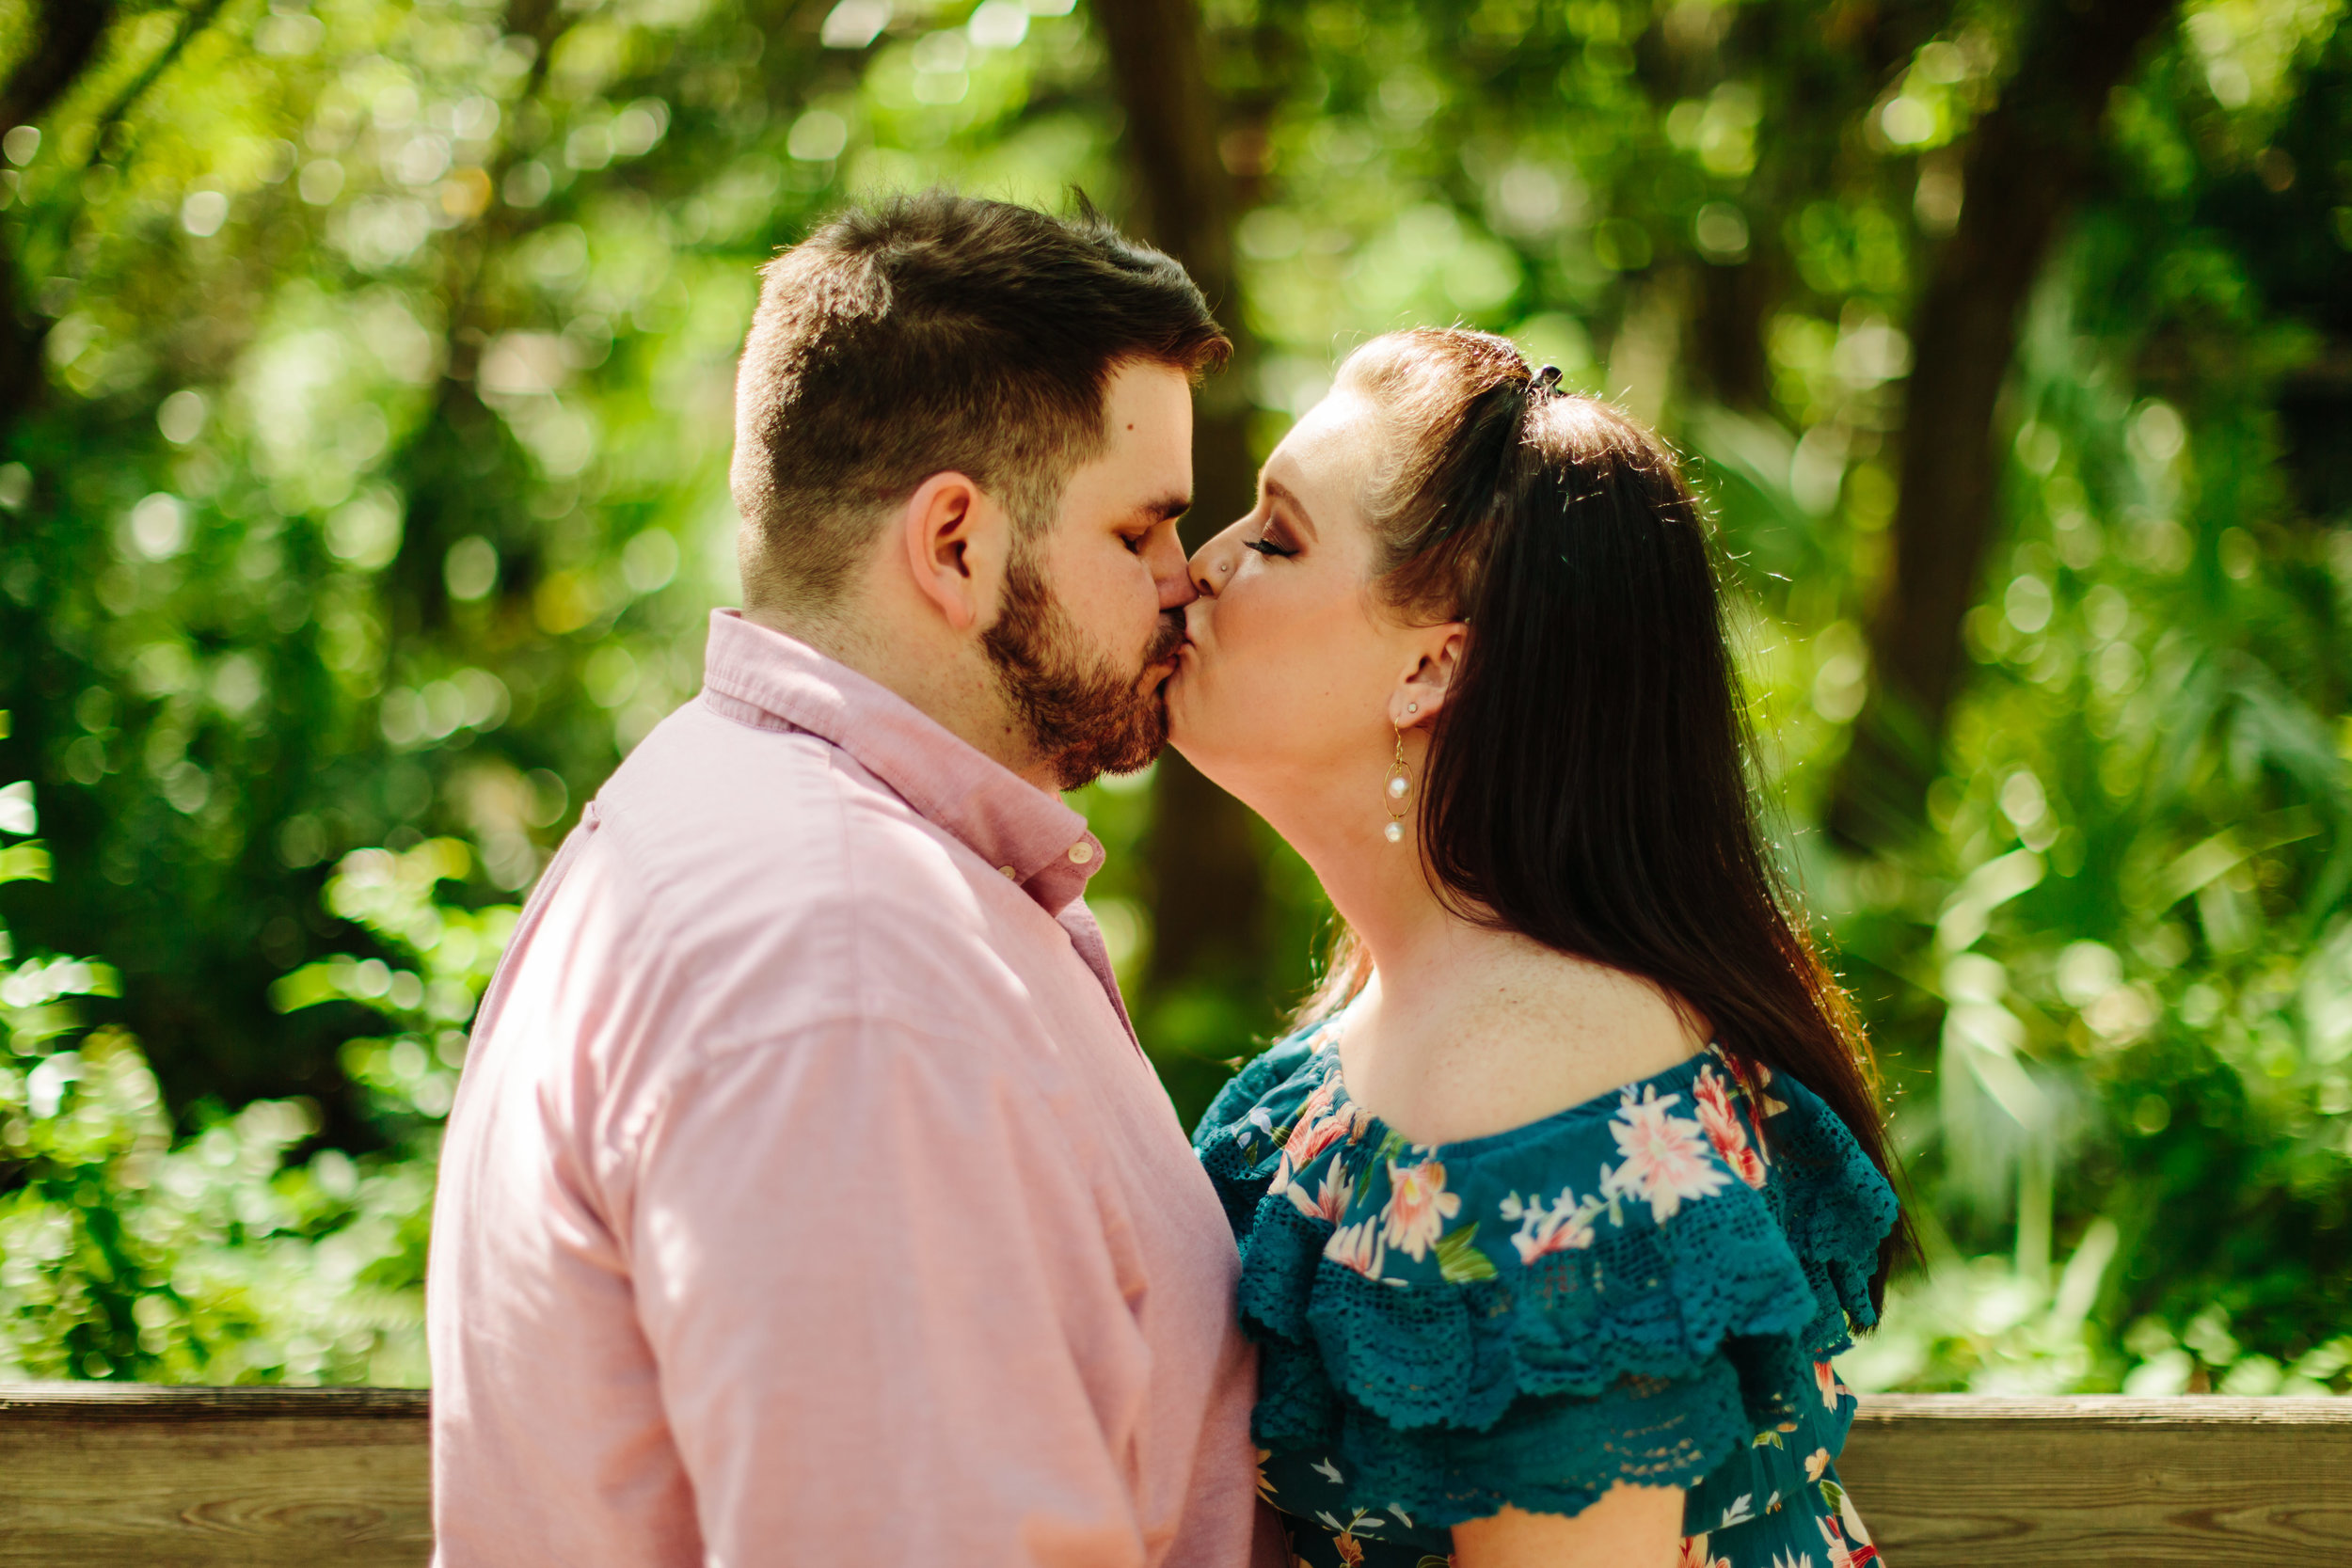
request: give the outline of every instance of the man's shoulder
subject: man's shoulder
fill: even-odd
[[[630,858],[684,875],[758,877],[779,896],[828,899],[835,881],[818,874],[853,855],[905,859],[910,872],[935,871],[944,835],[890,789],[824,737],[781,724],[761,728],[716,713],[698,701],[680,707],[645,737],[597,795],[599,816]]]
[[[878,981],[900,992],[906,976],[924,974],[966,992],[994,971],[1001,921],[1035,913],[1003,900],[980,860],[828,740],[789,727],[761,730],[720,715],[696,703],[676,711],[644,740],[597,797],[599,851],[641,893],[652,931],[698,969],[739,963],[782,967],[795,985],[861,1006]]]

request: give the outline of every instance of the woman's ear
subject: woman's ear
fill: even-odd
[[[946,471],[928,478],[906,500],[898,523],[903,556],[917,592],[936,609],[953,630],[967,632],[985,622],[997,602],[1009,543],[1008,518],[973,480],[961,472]]]
[[[1468,626],[1455,621],[1416,630],[1417,660],[1391,693],[1389,716],[1393,726],[1404,731],[1430,721],[1440,710],[1457,675],[1467,642]]]

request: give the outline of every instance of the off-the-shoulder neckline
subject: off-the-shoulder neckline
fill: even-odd
[[[1327,1020],[1294,1038],[1309,1052],[1301,1070],[1328,1057],[1323,1079],[1332,1086],[1337,1101],[1354,1107],[1363,1125],[1379,1135],[1367,1141],[1375,1147],[1391,1136],[1412,1149],[1434,1158],[1487,1152],[1534,1141],[1586,1119],[1608,1120],[1629,1101],[1637,1102],[1685,1076],[1693,1081],[1707,1065],[1712,1064],[1738,1079],[1737,1069],[1719,1039],[1712,1038],[1686,1059],[1660,1071],[1515,1127],[1472,1138],[1427,1144],[1407,1138],[1355,1098],[1346,1085],[1337,1045],[1337,1019]],[[1298,1070],[1282,1080],[1286,1084],[1298,1078]]]

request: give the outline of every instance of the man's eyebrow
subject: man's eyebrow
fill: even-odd
[[[1265,492],[1269,497],[1279,499],[1289,507],[1310,538],[1319,540],[1319,531],[1308,511],[1296,496],[1279,482],[1269,477],[1262,481]]]
[[[1137,515],[1158,521],[1170,520],[1183,516],[1193,506],[1193,498],[1188,495],[1181,495],[1172,492],[1139,504],[1136,510]]]

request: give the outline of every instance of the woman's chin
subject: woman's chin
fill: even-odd
[[[1214,727],[1203,722],[1203,715],[1170,704],[1169,714],[1168,747],[1206,779],[1231,793],[1230,749],[1216,745]]]
[[[1168,745],[1199,768],[1200,761],[1195,752],[1200,735],[1200,717],[1197,711],[1187,660],[1164,686],[1163,694],[1168,721]]]
[[[1191,728],[1184,710],[1176,701],[1171,690],[1167,705],[1168,724],[1168,742],[1170,747],[1192,760],[1189,744]]]
[[[1219,784],[1226,749],[1216,745],[1218,707],[1212,687],[1201,678],[1199,650],[1187,645],[1175,673],[1163,688],[1169,746],[1203,775]]]

